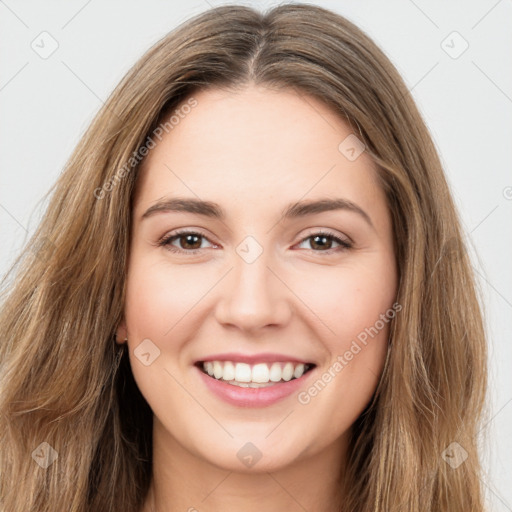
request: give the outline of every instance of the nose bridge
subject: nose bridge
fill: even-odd
[[[286,294],[287,287],[276,277],[271,269],[275,260],[271,250],[264,249],[262,245],[252,236],[248,236],[236,247],[233,259],[233,268],[223,289],[217,310],[217,318],[222,323],[233,324],[243,329],[251,330],[268,325],[280,324],[288,320],[289,310]]]

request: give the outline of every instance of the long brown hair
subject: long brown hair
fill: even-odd
[[[45,216],[24,250],[5,279],[0,320],[0,501],[3,511],[140,511],[151,480],[152,412],[134,382],[125,348],[115,344],[113,336],[122,317],[131,222],[132,197],[144,147],[150,147],[162,122],[168,132],[174,123],[166,120],[197,91],[215,87],[235,90],[251,83],[273,88],[292,88],[300,94],[317,97],[339,114],[351,127],[377,165],[393,221],[399,280],[397,300],[404,309],[392,320],[389,356],[373,401],[356,422],[343,484],[346,496],[344,510],[357,512],[424,511],[466,512],[483,510],[477,438],[486,390],[486,344],[479,301],[458,218],[436,149],[407,87],[387,57],[364,32],[340,15],[310,4],[286,4],[262,13],[245,6],[216,7],[189,20],[160,40],[133,66],[106,102],[79,143],[53,189]]]

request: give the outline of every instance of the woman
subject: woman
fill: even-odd
[[[459,220],[434,145],[405,84],[384,54],[361,30],[342,17],[318,6],[287,4],[263,14],[243,6],[220,6],[189,20],[150,49],[119,84],[79,144],[56,185],[46,215],[23,256],[1,307],[1,499],[3,510],[150,511],[192,510],[439,511],[483,511],[477,438],[486,389],[486,345],[472,272],[464,247]]]

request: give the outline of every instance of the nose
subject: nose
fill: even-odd
[[[220,294],[216,309],[216,320],[224,326],[234,326],[246,332],[255,332],[267,326],[282,327],[288,323],[291,316],[290,291],[280,273],[269,266],[270,262],[264,251],[255,261],[249,263],[239,256],[235,255],[233,268],[222,282]]]

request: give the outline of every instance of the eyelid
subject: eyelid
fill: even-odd
[[[324,236],[330,238],[340,246],[336,248],[331,248],[327,250],[323,251],[316,251],[312,249],[309,249],[310,252],[328,255],[332,255],[334,253],[339,253],[353,248],[354,244],[350,237],[345,235],[341,235],[337,234],[329,229],[322,228],[318,228],[305,236],[295,245],[299,245],[305,242],[309,239],[315,236]]]
[[[170,246],[169,242],[173,239],[177,239],[183,235],[197,235],[208,241],[210,243],[215,246],[220,245],[210,240],[210,239],[201,229],[191,228],[181,228],[176,230],[169,233],[164,234],[154,245],[159,246]],[[185,250],[176,248],[176,252],[182,252],[192,254],[203,249],[197,249],[185,251]]]
[[[344,234],[339,234],[328,228],[310,228],[308,234],[304,235],[294,246],[299,245],[305,242],[309,239],[315,236],[324,236],[332,239],[340,247],[331,248],[324,251],[323,250],[305,249],[310,252],[328,255],[345,251],[353,248],[354,244],[353,240],[348,236]],[[182,249],[171,245],[171,241],[178,239],[184,235],[196,235],[216,246],[220,245],[211,241],[209,237],[203,233],[201,229],[191,228],[180,228],[170,233],[166,234],[159,239],[155,245],[159,247],[163,247],[171,252],[184,255],[187,254],[194,255],[205,249],[202,248],[188,250]]]
[[[351,245],[355,244],[351,237],[350,237],[344,233],[327,228],[312,228],[307,235],[303,236],[300,242],[301,242],[310,237],[314,235],[322,234],[330,236],[334,238],[338,238],[347,243]]]

